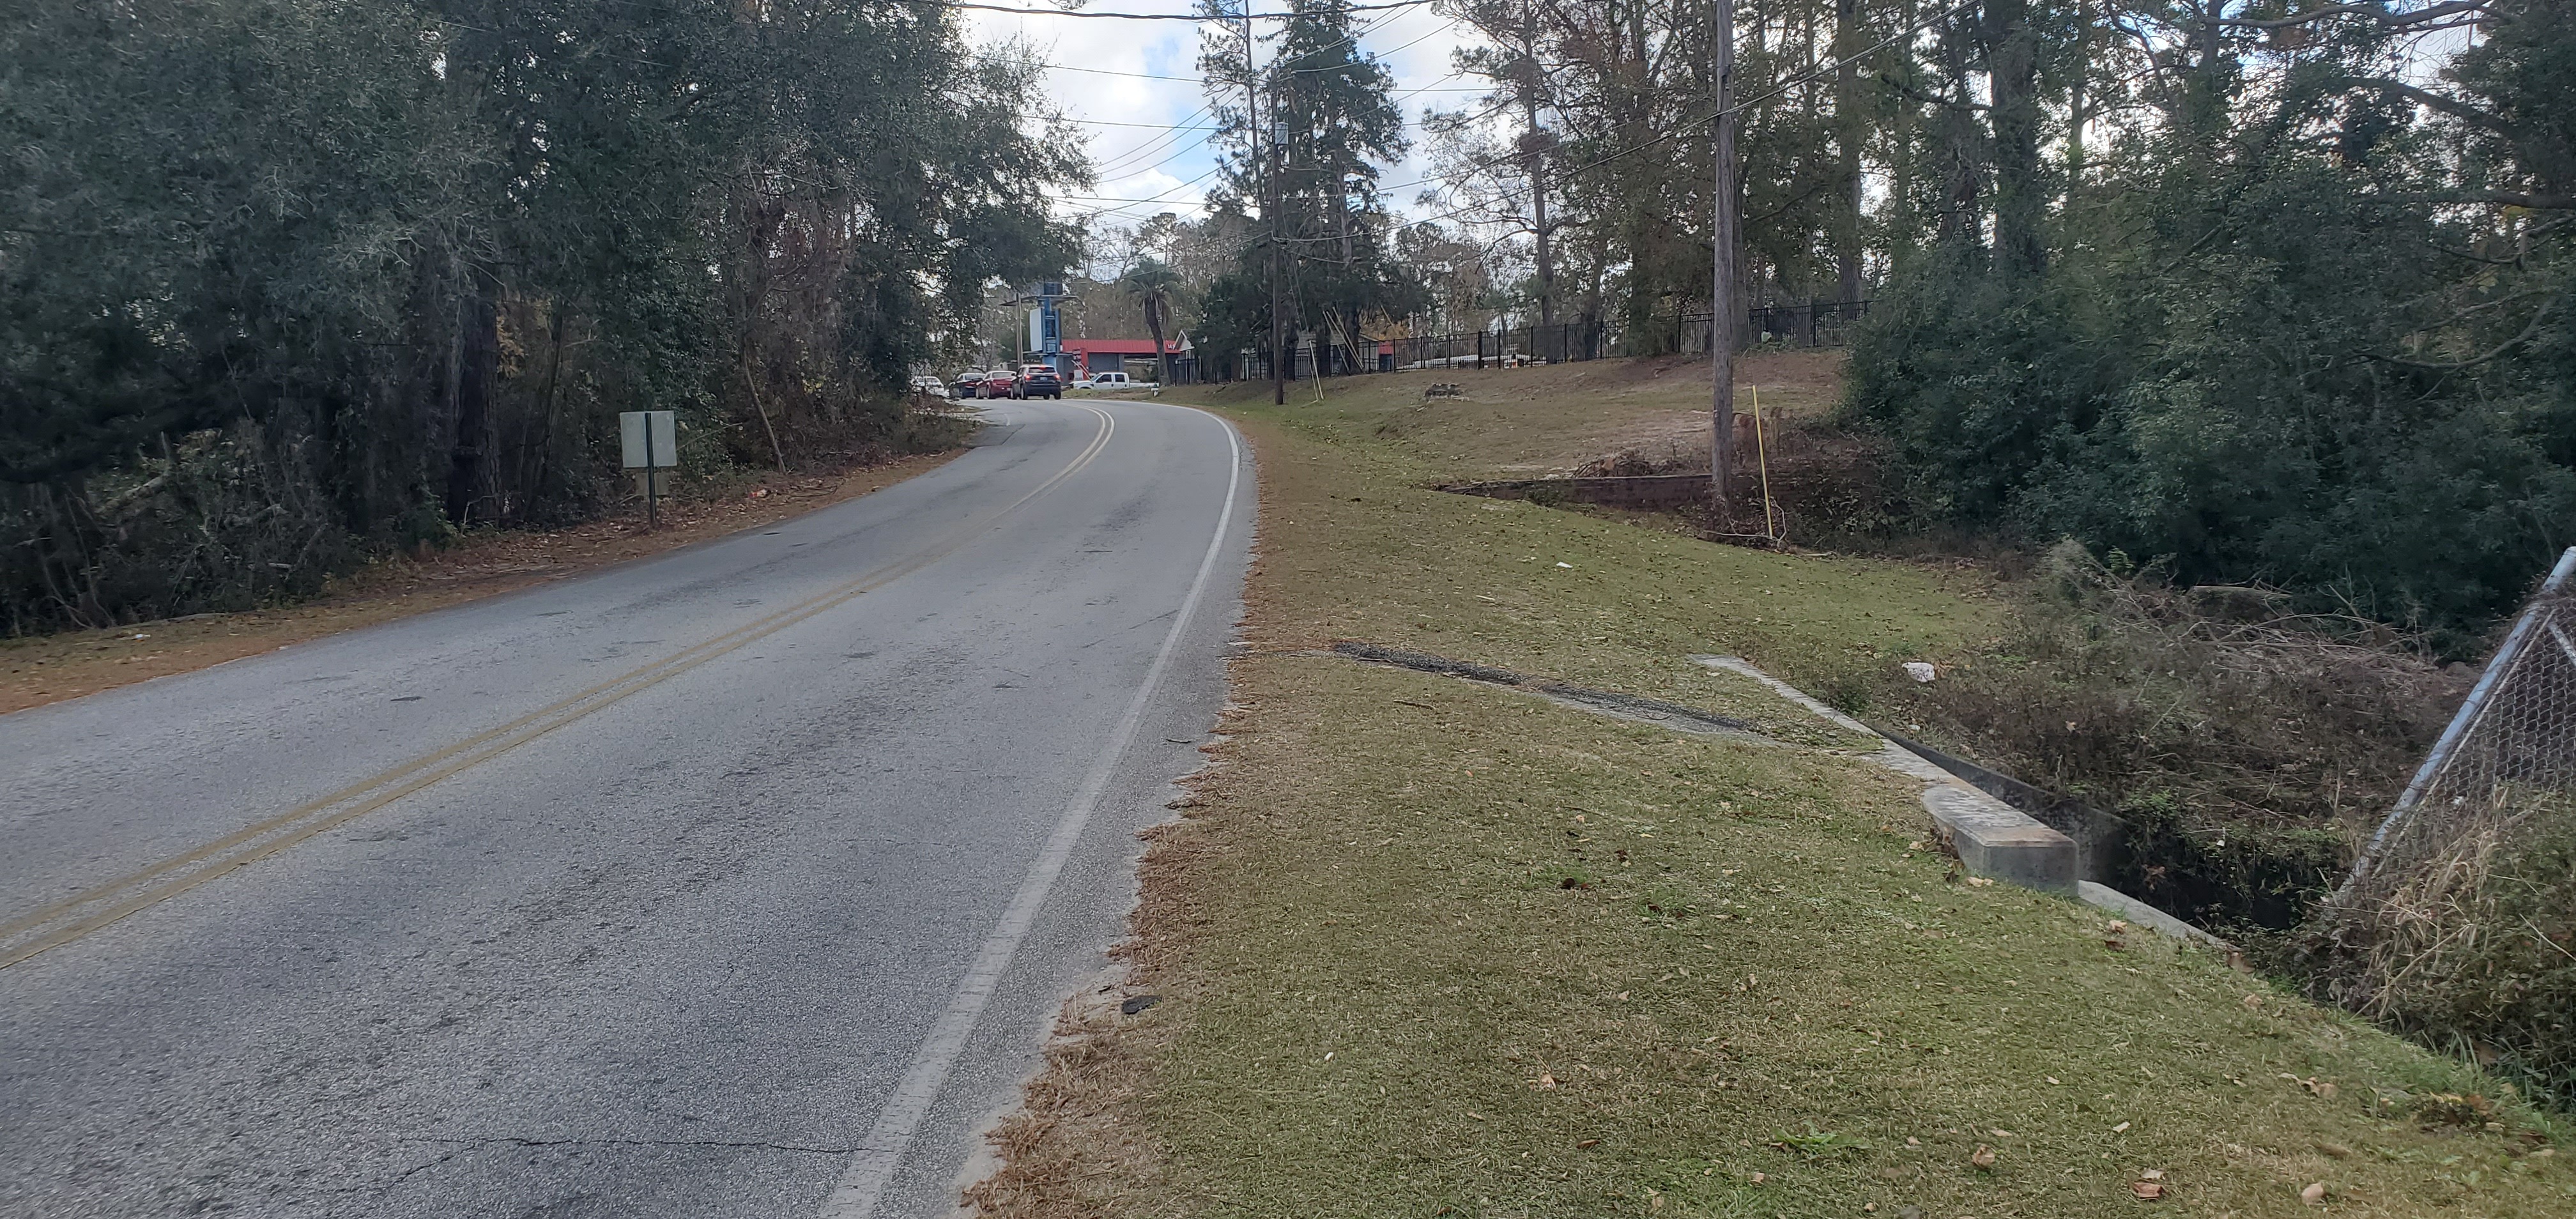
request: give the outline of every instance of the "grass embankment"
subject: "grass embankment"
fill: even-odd
[[[2507,1099],[2494,1113],[2432,1098],[2491,1087],[2469,1069],[2272,990],[2209,954],[2109,927],[2100,912],[2006,887],[1959,884],[1929,851],[1915,787],[1825,748],[1745,745],[1595,717],[1513,692],[1316,653],[1333,638],[1365,639],[1785,724],[1799,714],[1688,663],[1690,652],[1735,651],[1802,680],[1967,644],[1992,621],[1977,584],[1914,567],[1731,550],[1579,514],[1437,494],[1421,487],[1492,464],[1548,461],[1547,435],[1619,424],[1593,403],[1415,405],[1420,378],[1389,376],[1358,387],[1387,401],[1236,410],[1263,463],[1262,545],[1226,740],[1178,820],[1153,834],[1131,956],[1134,988],[1163,998],[1137,1014],[1078,1006],[1023,1112],[998,1134],[1009,1168],[974,1193],[998,1214],[1111,1216],[2103,1215],[2157,1205],[2196,1216],[2308,1214],[2302,1189],[2342,1214],[2564,1215],[2576,1177],[2546,1145],[2559,1131]]]
[[[1445,478],[1528,477],[1567,473],[1589,460],[1631,450],[1653,457],[1706,450],[1711,389],[1707,361],[1689,356],[1507,369],[1460,369],[1363,377],[1328,386],[1326,401],[1315,404],[1313,382],[1290,387],[1290,406],[1311,424],[1350,439],[1370,441],[1432,463]],[[1838,391],[1839,352],[1809,351],[1747,353],[1738,367],[1737,407],[1748,411],[1757,396],[1766,413],[1811,414],[1830,408]],[[1172,399],[1266,407],[1270,394],[1264,386],[1182,387],[1171,390]],[[1434,382],[1459,385],[1465,398],[1423,399],[1423,390]]]
[[[468,533],[444,549],[386,557],[341,580],[313,602],[244,612],[196,614],[177,619],[0,641],[0,715],[151,679],[201,669],[301,642],[560,579],[778,521],[872,492],[934,468],[964,451],[953,450],[908,456],[829,475],[738,475],[689,488],[661,503],[659,527],[647,531],[640,501],[615,514],[554,530],[493,529]]]

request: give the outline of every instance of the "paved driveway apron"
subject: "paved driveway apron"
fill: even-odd
[[[1011,1102],[1060,996],[1098,969],[1131,898],[1136,829],[1152,821],[1215,714],[1252,521],[1248,453],[1216,417],[1152,404],[997,403],[1010,437],[893,488],[791,522],[581,578],[0,719],[0,1203],[5,1215],[761,1216],[945,1214],[980,1122]]]

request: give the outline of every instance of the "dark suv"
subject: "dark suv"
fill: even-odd
[[[1042,364],[1024,365],[1013,387],[1012,396],[1016,398],[1045,398],[1053,400],[1061,400],[1063,385],[1058,373],[1050,366]]]

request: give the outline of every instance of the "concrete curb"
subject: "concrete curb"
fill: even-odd
[[[2232,944],[2140,900],[2100,883],[2081,879],[2079,848],[2072,838],[1970,784],[1939,765],[1735,656],[1697,655],[1689,658],[1707,669],[1745,676],[1829,723],[1879,742],[1880,748],[1869,761],[1927,783],[1921,799],[1943,840],[1953,847],[1968,873],[2072,897],[2169,937],[2232,951]]]
[[[2233,951],[2234,945],[2159,909],[2110,887],[2090,881],[2079,881],[2077,896],[2088,904],[2120,915],[2132,923],[2149,928],[2167,936],[2223,950]]]
[[[1690,658],[1706,668],[1747,677],[1834,725],[1876,741],[1880,747],[1868,760],[1926,783],[1921,799],[1940,837],[1954,850],[1969,874],[2006,881],[2023,887],[2080,897],[2077,846],[2071,838],[1960,779],[1853,718],[1842,714],[1735,656],[1701,655]]]

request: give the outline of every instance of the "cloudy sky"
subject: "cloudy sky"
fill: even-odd
[[[1130,225],[1163,209],[1189,214],[1214,180],[1215,157],[1205,130],[1175,130],[1207,125],[1206,99],[1196,76],[1200,22],[1130,21],[965,11],[969,37],[984,45],[1018,39],[1034,45],[1049,65],[1045,88],[1069,117],[1082,122],[1100,179],[1088,198],[1065,200],[1067,214],[1098,211],[1106,224]],[[1419,137],[1420,114],[1426,105],[1457,109],[1478,91],[1470,80],[1451,75],[1451,52],[1466,36],[1453,19],[1423,4],[1355,16],[1364,30],[1358,46],[1388,64],[1397,82],[1396,96],[1417,144],[1404,164],[1388,168],[1380,181],[1392,187],[1423,178],[1429,169]],[[1188,14],[1191,0],[1094,0],[1085,7],[1097,11]],[[1396,192],[1391,204],[1409,212],[1418,187]],[[1284,9],[1281,0],[1253,0],[1256,13]],[[994,0],[1042,7],[1046,0]]]

